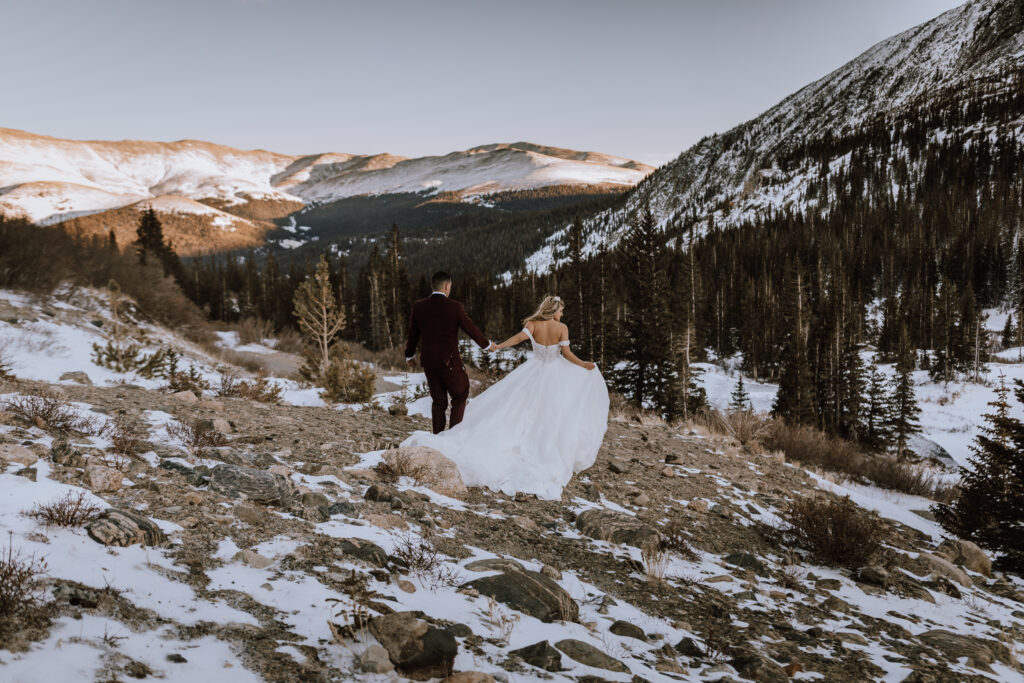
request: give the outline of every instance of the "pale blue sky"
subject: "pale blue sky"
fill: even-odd
[[[444,153],[485,143],[518,140],[625,155],[652,163],[665,162],[702,137],[752,117],[890,35],[927,20],[960,3],[956,0],[487,0],[376,0],[364,2],[333,0],[0,0],[3,24],[0,126],[69,138],[167,140],[197,138],[243,148],[262,148],[287,153],[340,152],[420,155]]]

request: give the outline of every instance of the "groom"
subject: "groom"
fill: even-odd
[[[432,429],[435,434],[445,430],[448,401],[451,396],[450,428],[462,421],[470,389],[469,381],[458,347],[459,328],[463,330],[482,348],[492,352],[497,346],[488,340],[469,318],[462,304],[449,298],[452,284],[452,277],[447,272],[439,271],[433,274],[431,281],[433,292],[429,297],[414,303],[410,317],[409,334],[405,354],[407,363],[414,367],[416,348],[422,337],[420,363],[425,373],[432,401]]]

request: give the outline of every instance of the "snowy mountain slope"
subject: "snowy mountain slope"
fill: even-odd
[[[977,83],[998,81],[1000,69],[1024,66],[1024,7],[1019,0],[972,0],[925,23],[878,43],[849,63],[787,97],[756,118],[726,132],[708,136],[648,177],[632,194],[623,210],[598,215],[589,221],[589,249],[605,238],[614,244],[626,223],[627,216],[645,204],[662,225],[670,225],[692,214],[705,220],[712,215],[717,226],[731,226],[759,211],[774,210],[799,204],[818,168],[812,164],[788,170],[778,168],[776,158],[805,141],[838,134],[937,95],[954,96]],[[528,269],[543,271],[560,258],[560,248],[566,234],[564,230],[554,234],[548,244],[528,260]],[[832,159],[832,167],[842,166],[843,159]],[[1020,126],[1021,121],[1002,123]]]
[[[171,142],[120,141],[73,141],[0,128],[0,212],[50,224],[78,215],[122,207],[152,197],[177,196],[214,204],[230,212],[243,211],[246,204],[275,201],[290,209],[309,202],[326,202],[355,195],[436,190],[472,193],[562,185],[608,184],[631,187],[653,169],[633,161],[606,155],[520,143],[488,145],[442,156],[413,159],[386,154],[371,155],[325,154],[290,156],[259,150],[246,151],[195,140]]]

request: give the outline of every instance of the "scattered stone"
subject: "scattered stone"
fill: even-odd
[[[822,602],[822,607],[827,610],[834,612],[837,612],[845,614],[851,611],[850,605],[841,599],[835,596],[831,596]]]
[[[294,485],[286,478],[278,474],[236,465],[222,464],[213,468],[210,477],[210,489],[223,495],[234,498],[240,498],[269,505],[286,505],[293,500],[295,493]]]
[[[86,372],[82,371],[73,371],[69,372],[66,372],[60,375],[59,381],[69,381],[88,386],[92,386],[93,383]]]
[[[209,420],[210,427],[214,430],[224,434],[231,434],[234,430],[231,424],[226,419],[219,417]]]
[[[418,446],[407,448],[400,448],[387,451],[383,457],[384,461],[393,464],[400,461],[418,471],[417,480],[424,485],[440,494],[456,498],[461,497],[468,493],[468,489],[463,481],[457,466],[454,462],[442,453],[429,447]]]
[[[100,493],[109,493],[117,491],[121,489],[123,481],[123,476],[121,472],[115,469],[100,465],[94,465],[86,468],[84,476],[85,482],[88,487],[95,492]]]
[[[513,570],[496,575],[479,578],[462,585],[460,588],[472,588],[514,609],[546,622],[561,620],[578,622],[579,610],[575,600],[557,583],[541,573],[525,570]]]
[[[196,404],[199,400],[197,396],[191,391],[185,390],[183,391],[177,392],[170,395],[171,398],[184,403]]]
[[[38,457],[34,452],[23,446],[15,444],[0,444],[0,460],[9,463],[18,463],[27,467],[33,465],[38,461]]]
[[[641,507],[645,507],[649,505],[651,501],[650,497],[646,493],[641,493],[633,498],[633,503],[637,506]]]
[[[14,475],[28,479],[33,482],[37,482],[37,469],[33,467],[23,467],[15,472]]]
[[[188,661],[185,657],[178,653],[171,653],[166,656],[166,661],[173,663],[187,663]]]
[[[359,670],[363,673],[381,674],[391,672],[395,668],[390,659],[388,651],[382,645],[372,644],[367,647],[363,652],[357,655],[355,663]]]
[[[328,506],[328,511],[331,516],[338,515],[343,515],[352,518],[359,518],[358,508],[353,504],[347,501],[338,501]]]
[[[584,665],[620,673],[631,673],[628,667],[620,661],[612,657],[595,647],[583,641],[572,639],[565,639],[555,643],[555,647],[570,658]]]
[[[166,541],[166,537],[156,524],[147,518],[124,510],[110,508],[101,513],[98,517],[86,525],[87,534],[94,540],[102,544],[126,547],[134,544],[151,545],[160,545]]]
[[[186,504],[196,506],[201,505],[205,500],[204,494],[198,491],[190,491],[185,494],[183,498]]]
[[[839,631],[835,634],[837,639],[844,642],[867,646],[870,642],[861,634],[850,631]]]
[[[340,549],[344,554],[363,561],[369,564],[382,568],[387,566],[389,559],[388,553],[384,549],[369,541],[361,539],[351,538],[347,539],[342,539],[340,543]]]
[[[457,638],[465,638],[474,635],[470,627],[464,624],[458,623],[450,623],[443,628]]]
[[[418,618],[411,612],[396,612],[369,621],[369,631],[387,651],[391,661],[401,673],[418,680],[424,680],[434,677],[451,677],[453,664],[458,648],[457,641],[449,632],[437,628]]]
[[[488,559],[477,560],[466,564],[464,568],[469,571],[479,572],[494,571],[526,571],[525,567],[516,560],[505,558],[486,558]]]
[[[781,667],[765,657],[754,653],[749,653],[741,656],[731,661],[732,665],[742,677],[751,679],[760,683],[788,683],[789,677]]]
[[[609,464],[608,467],[609,470],[614,473],[621,474],[625,473],[627,469],[627,464],[619,460],[613,458]]]
[[[756,574],[764,576],[767,572],[764,563],[755,556],[747,552],[741,552],[737,553],[732,553],[724,557],[724,563],[746,569],[753,570]]]
[[[1006,662],[1009,658],[1006,646],[994,641],[984,641],[974,637],[957,634],[941,629],[935,629],[920,634],[919,639],[928,645],[945,653],[950,660],[954,661],[962,657],[967,657],[969,665],[978,668],[987,668],[995,659]]]
[[[707,501],[703,500],[691,500],[687,505],[687,507],[699,513],[708,513],[708,506]]]
[[[374,484],[368,488],[364,495],[365,500],[377,502],[390,502],[397,493],[396,490],[388,486],[380,484]]]
[[[242,549],[233,556],[233,560],[239,562],[244,565],[257,569],[263,569],[273,564],[274,560],[261,555],[255,551],[248,549]]]
[[[661,535],[655,528],[639,522],[632,517],[624,514],[602,509],[588,509],[579,515],[576,520],[576,526],[584,534],[592,538],[613,543],[621,543],[638,547],[643,547],[647,543],[661,541]]]
[[[991,560],[979,546],[969,540],[960,539],[956,540],[944,540],[934,553],[954,564],[962,565],[969,570],[980,573],[986,576],[991,576]]]
[[[556,568],[550,565],[545,564],[541,569],[541,573],[551,579],[556,581],[561,580],[562,576],[561,572]]]
[[[550,672],[557,672],[563,670],[561,656],[561,654],[545,640],[520,649],[511,651],[509,655],[514,655],[519,657],[525,662],[531,665]]]
[[[411,594],[416,592],[416,588],[413,583],[405,579],[399,579],[395,582],[398,588],[407,593]]]
[[[973,582],[965,572],[939,556],[929,553],[921,553],[918,558],[921,563],[928,571],[955,581],[965,587],[973,587]]]
[[[640,627],[625,621],[617,620],[610,626],[609,631],[614,634],[619,636],[632,638],[646,642],[646,634]]]
[[[675,470],[670,466],[665,466],[661,472],[661,476],[671,478],[676,476]]]
[[[681,655],[689,657],[703,657],[705,653],[704,649],[699,646],[691,637],[683,637],[673,648]]]
[[[887,570],[882,567],[875,565],[860,568],[858,575],[859,579],[865,583],[884,587],[888,585],[891,579],[890,574]]]

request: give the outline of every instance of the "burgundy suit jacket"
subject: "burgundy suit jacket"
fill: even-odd
[[[420,364],[423,368],[439,368],[447,366],[451,359],[460,357],[458,345],[459,329],[463,330],[482,348],[487,348],[491,343],[470,319],[461,303],[450,299],[441,293],[436,293],[413,304],[410,319],[409,332],[405,355],[407,359],[415,355],[417,345],[421,343]]]

